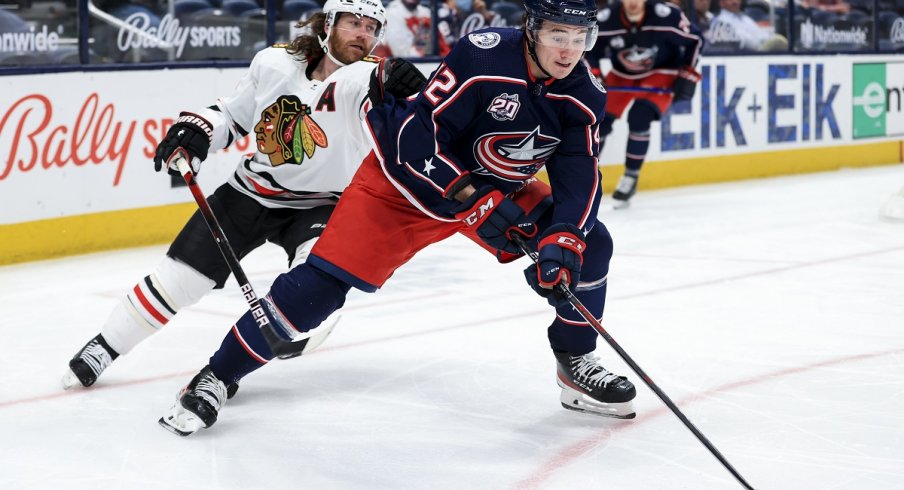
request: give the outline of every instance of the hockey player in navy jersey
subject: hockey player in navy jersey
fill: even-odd
[[[597,319],[603,316],[612,240],[605,226],[596,219],[601,193],[597,156],[599,127],[606,101],[605,91],[580,58],[596,41],[596,10],[593,0],[526,0],[527,17],[524,29],[485,29],[462,38],[434,72],[426,87],[409,103],[388,104],[367,114],[375,149],[361,165],[307,262],[278,277],[263,302],[275,327],[262,330],[249,312],[240,318],[201,372],[182,390],[174,406],[160,421],[162,426],[183,436],[214,424],[224,401],[224,387],[268,363],[273,357],[272,346],[304,334],[342,306],[351,287],[373,293],[403,264],[421,249],[457,233],[464,233],[505,262],[519,257],[521,251],[511,239],[517,233],[539,251],[539,265],[530,265],[524,272],[529,285],[556,309],[548,331],[564,408],[623,418],[633,418],[634,384],[606,370],[593,354],[598,334],[554,288],[566,282]],[[551,185],[533,178],[545,166]]]
[[[292,44],[267,48],[258,53],[232,94],[195,113],[183,113],[156,148],[155,165],[159,172],[178,147],[190,154],[195,172],[211,148],[220,149],[251,133],[257,150],[243,157],[230,179],[208,198],[239,258],[270,240],[285,249],[290,266],[303,262],[340,196],[371,147],[361,123],[372,102],[380,103],[383,91],[404,95],[416,93],[426,80],[416,67],[400,59],[384,64],[367,56],[379,42],[385,27],[385,10],[378,0],[328,0],[322,10],[304,23],[311,31],[296,38]],[[99,376],[117,358],[162,329],[183,308],[192,305],[215,287],[221,287],[231,273],[200,213],[196,212],[173,242],[163,260],[151,274],[143,278],[118,302],[99,333],[75,354],[63,379],[64,388],[93,385]],[[322,342],[334,323],[333,319],[290,346],[298,355]],[[230,386],[230,397],[238,385]]]
[[[657,0],[620,0],[599,12],[599,38],[594,48],[586,56],[596,75],[600,77],[599,60],[608,48],[612,69],[605,77],[605,85],[609,89],[606,113],[601,126],[601,147],[611,131],[615,120],[621,118],[628,106],[633,102],[627,116],[629,131],[625,159],[625,172],[613,194],[616,208],[625,207],[636,191],[641,169],[648,150],[652,122],[658,120],[673,102],[692,99],[699,77],[695,69],[704,41],[698,29],[690,23],[679,8],[669,3],[661,3]]]

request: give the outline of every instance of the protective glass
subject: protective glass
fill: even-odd
[[[332,28],[352,33],[356,35],[363,35],[367,40],[368,44],[372,47],[379,43],[382,39],[383,29],[380,23],[369,17],[359,16],[355,14],[348,14],[340,16]]]
[[[598,34],[598,28],[595,24],[592,28],[581,28],[559,24],[545,22],[539,30],[534,31],[534,36],[537,43],[549,47],[559,49],[567,49],[585,51],[591,50],[595,44]]]

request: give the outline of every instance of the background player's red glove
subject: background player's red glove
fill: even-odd
[[[479,188],[460,205],[455,217],[471,227],[476,229],[476,233],[481,240],[492,248],[513,254],[521,254],[520,248],[510,239],[512,233],[517,233],[526,238],[531,238],[537,233],[536,225],[527,218],[521,207],[505,196],[498,190],[488,185]]]
[[[549,227],[540,238],[538,248],[538,259],[536,265],[529,266],[524,272],[529,285],[540,295],[546,298],[550,305],[557,307],[568,304],[567,299],[556,290],[556,286],[562,282],[573,288],[579,280],[583,260],[582,255],[586,247],[583,232],[572,224],[560,223]]]

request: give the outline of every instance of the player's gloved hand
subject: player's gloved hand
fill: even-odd
[[[174,152],[179,148],[184,149],[189,157],[189,162],[193,172],[197,174],[200,169],[200,163],[207,158],[213,133],[211,124],[203,118],[195,114],[187,112],[181,112],[179,118],[169,129],[166,135],[157,147],[154,158],[155,170],[159,172],[165,165],[169,174],[178,176],[182,175],[175,166],[169,165],[169,161]]]
[[[511,233],[518,233],[526,239],[533,237],[537,233],[536,225],[527,218],[522,208],[513,201],[505,196],[498,190],[489,185],[485,185],[480,187],[459,206],[455,213],[455,217],[471,227],[476,229],[476,233],[482,241],[494,249],[514,254],[521,254],[521,250],[511,239]]]
[[[426,83],[427,79],[417,67],[405,59],[399,58],[383,59],[371,75],[369,92],[368,96],[373,106],[379,106],[383,104],[386,94],[390,94],[395,97],[402,98],[412,95],[420,91]]]
[[[583,260],[582,255],[586,247],[583,231],[570,224],[560,223],[551,226],[544,232],[539,241],[538,248],[538,259],[536,265],[532,265],[525,269],[524,273],[528,283],[538,294],[546,298],[550,305],[557,307],[569,304],[567,300],[555,287],[562,282],[573,289],[579,279]]]
[[[674,101],[681,101],[690,100],[693,98],[697,84],[702,77],[690,66],[679,69],[678,76],[673,83],[672,88],[674,96]]]

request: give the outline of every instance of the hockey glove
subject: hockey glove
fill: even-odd
[[[394,58],[390,60],[385,59],[380,62],[378,66],[371,75],[370,86],[368,95],[373,106],[382,106],[387,93],[399,98],[404,98],[419,92],[426,83],[427,79],[417,67],[408,61],[400,58]]]
[[[678,76],[673,83],[672,88],[674,96],[674,101],[688,101],[693,98],[697,84],[701,77],[692,67],[685,67],[681,69],[680,68]]]
[[[200,164],[208,155],[213,131],[211,124],[198,115],[182,111],[178,120],[169,129],[166,135],[157,147],[154,158],[155,170],[159,172],[165,165],[170,175],[180,176],[181,174],[175,166],[169,164],[169,160],[178,148],[184,149],[188,154],[192,170],[196,175],[200,169]]]
[[[512,233],[517,233],[526,238],[531,238],[537,233],[536,225],[527,218],[522,208],[510,199],[506,197],[498,190],[489,185],[484,185],[465,200],[459,207],[454,216],[470,227],[475,228],[477,236],[491,248],[512,254],[521,254],[520,248],[510,238]]]
[[[563,283],[572,288],[578,283],[583,260],[582,255],[585,248],[584,235],[578,228],[570,224],[561,223],[549,227],[540,238],[538,246],[538,259],[536,265],[529,266],[524,272],[528,283],[539,295],[546,298],[550,305],[557,307],[568,304],[567,299],[555,287]]]

